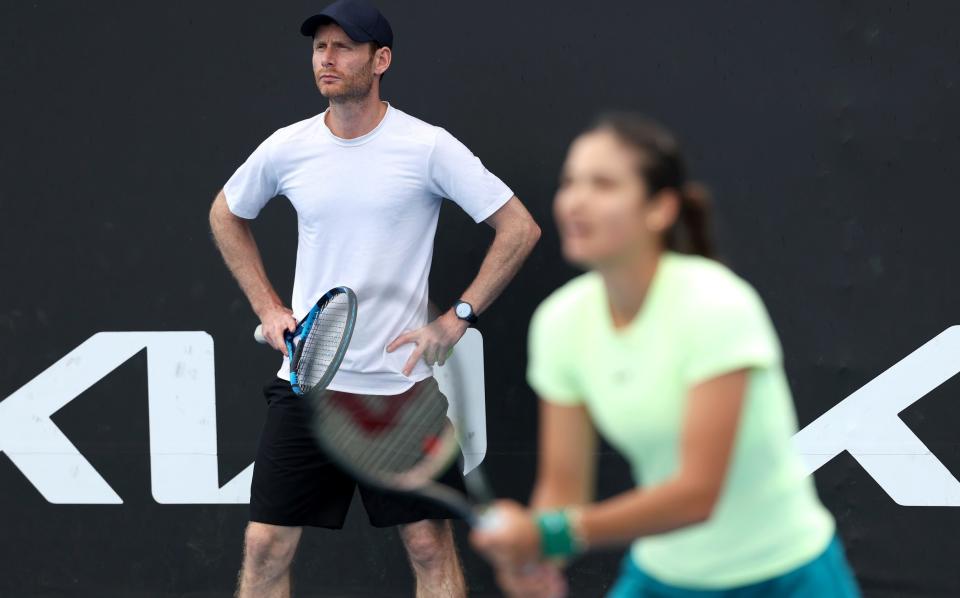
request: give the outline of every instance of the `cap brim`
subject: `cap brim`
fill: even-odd
[[[324,24],[330,23],[334,23],[341,27],[348,36],[354,41],[360,43],[374,41],[373,38],[361,29],[344,20],[339,20],[323,13],[319,13],[306,19],[302,24],[300,29],[301,34],[308,37],[313,37],[318,27]]]

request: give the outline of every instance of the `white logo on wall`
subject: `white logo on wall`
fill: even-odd
[[[218,483],[213,340],[204,332],[113,332],[96,334],[0,403],[0,448],[49,502],[68,504],[119,504],[123,501],[50,418],[54,413],[143,349],[147,348],[151,474],[152,494],[159,504],[248,503],[252,464],[222,487]],[[960,371],[960,326],[954,326],[941,333],[815,420],[794,437],[810,474],[844,451],[849,452],[897,504],[908,506],[960,506],[960,483],[897,415]],[[466,466],[467,472],[484,458],[486,444],[483,393],[482,338],[471,328],[446,367],[459,368],[470,378],[465,384],[472,394],[467,398]],[[441,370],[436,375],[442,387],[448,374]]]
[[[248,503],[253,464],[221,487],[218,482],[218,467],[213,337],[204,332],[100,332],[87,340],[0,403],[0,449],[51,504],[122,504],[122,499],[51,419],[56,412],[145,348],[147,353],[149,436],[152,496],[163,504]],[[436,369],[436,377],[442,390],[449,381],[454,370],[462,382],[468,430],[462,430],[465,471],[469,471],[483,459],[486,447],[482,337],[478,331],[469,329],[444,367]]]
[[[794,437],[810,474],[844,451],[848,452],[887,493],[898,504],[906,506],[960,506],[960,483],[899,417],[899,413],[960,372],[960,326],[952,326],[922,346],[812,422]]]

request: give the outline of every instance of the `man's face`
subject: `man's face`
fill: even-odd
[[[377,58],[377,52],[372,50],[372,44],[355,42],[336,23],[329,23],[319,27],[314,35],[312,61],[316,84],[322,95],[332,101],[349,101],[366,97],[371,91],[375,77],[375,62]]]

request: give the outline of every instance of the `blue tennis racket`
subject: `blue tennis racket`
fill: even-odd
[[[284,332],[284,338],[290,363],[290,381],[292,389],[297,395],[305,395],[313,389],[325,389],[340,366],[353,332],[357,313],[357,299],[353,290],[343,285],[330,290],[318,301],[298,324],[294,332]],[[254,332],[254,337],[260,344],[268,342],[262,332],[262,326],[258,325]]]

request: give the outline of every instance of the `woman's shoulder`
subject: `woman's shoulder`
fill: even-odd
[[[538,306],[533,315],[530,326],[530,334],[555,339],[570,339],[580,334],[580,332],[596,326],[598,317],[603,314],[602,307],[605,295],[601,276],[594,272],[588,272],[574,278],[555,290]]]
[[[741,308],[764,309],[762,301],[758,293],[752,285],[724,264],[715,260],[695,255],[670,254],[670,269],[672,290],[676,297],[691,307],[702,309],[713,306],[719,309],[730,308]]]
[[[534,314],[534,318],[567,318],[593,306],[603,297],[603,284],[599,274],[592,272],[587,272],[572,279],[555,290],[542,301]]]

